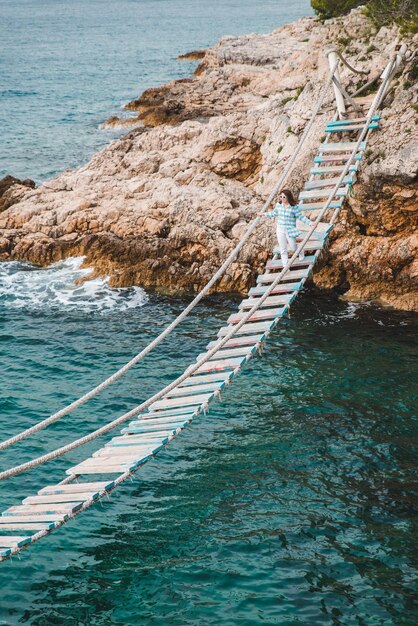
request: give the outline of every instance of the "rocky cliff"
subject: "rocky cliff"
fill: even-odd
[[[331,43],[338,43],[354,66],[370,70],[371,76],[385,66],[400,36],[395,27],[374,32],[370,22],[358,9],[346,17],[321,23],[315,18],[305,18],[267,34],[224,38],[213,48],[195,53],[200,61],[193,77],[148,90],[127,106],[135,115],[130,132],[101,151],[86,166],[65,173],[33,190],[16,183],[7,189],[0,215],[0,260],[21,259],[44,265],[71,255],[86,255],[86,263],[94,267],[97,274],[110,274],[112,286],[142,285],[167,291],[199,290],[238,240],[268,194],[294,150],[329,71],[323,50]],[[402,309],[418,310],[417,209],[417,96],[414,86],[417,70],[410,64],[401,70],[383,110],[381,129],[372,136],[354,195],[347,200],[323,263],[313,279],[322,288],[337,289],[348,298],[373,298]],[[268,256],[274,242],[273,223],[265,221],[218,286],[219,291],[245,291]],[[311,161],[323,133],[324,124],[334,113],[333,97],[331,93],[323,115],[318,118],[287,185],[297,191],[308,174]],[[353,90],[364,78],[343,70],[343,82]],[[109,123],[120,123],[115,117]]]

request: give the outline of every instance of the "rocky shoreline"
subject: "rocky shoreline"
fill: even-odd
[[[64,173],[34,189],[15,181],[0,190],[0,260],[19,259],[45,265],[69,256],[86,255],[86,264],[95,268],[96,275],[110,275],[112,286],[138,285],[167,292],[196,291],[203,286],[235,244],[262,205],[297,144],[328,71],[324,48],[338,42],[353,65],[374,72],[384,67],[400,36],[395,27],[374,32],[368,19],[358,9],[346,17],[322,23],[313,18],[304,18],[267,34],[223,38],[216,47],[184,56],[200,60],[194,76],[147,90],[127,107],[135,113],[135,119],[121,121],[114,117],[107,123],[135,125],[131,131],[94,156],[86,166]],[[348,299],[374,299],[402,310],[418,310],[418,246],[417,121],[416,66],[409,65],[401,70],[383,110],[381,129],[372,137],[353,197],[348,198],[322,264],[313,277],[320,288],[336,289]],[[265,222],[217,287],[217,291],[245,292],[270,253],[274,240],[274,224]],[[325,114],[318,118],[288,184],[296,192],[308,174],[311,160],[334,106],[331,92]],[[360,78],[343,70],[343,81],[354,90]]]

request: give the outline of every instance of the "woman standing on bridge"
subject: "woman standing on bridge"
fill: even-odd
[[[300,209],[295,200],[291,191],[287,189],[283,189],[279,194],[279,201],[275,206],[273,210],[265,213],[258,213],[259,216],[270,218],[277,217],[276,232],[283,266],[288,264],[287,242],[293,253],[297,248],[296,237],[300,235],[300,231],[296,227],[296,219],[300,220],[311,227],[312,223],[311,220],[302,214]],[[303,260],[304,254],[303,249],[299,254],[299,260]]]

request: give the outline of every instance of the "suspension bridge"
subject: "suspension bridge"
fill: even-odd
[[[297,239],[297,247],[284,267],[277,249],[252,288],[212,341],[207,344],[206,351],[175,380],[132,410],[89,434],[32,460],[0,472],[0,480],[6,480],[61,456],[119,427],[124,426],[112,439],[88,458],[67,470],[65,478],[57,483],[44,486],[34,495],[3,511],[0,516],[0,560],[7,560],[62,526],[110,493],[169,444],[201,414],[205,414],[209,407],[234,380],[246,363],[258,353],[281,318],[289,313],[289,308],[302,289],[327,242],[329,232],[337,219],[345,198],[354,184],[365,152],[370,133],[379,130],[380,110],[393,78],[401,64],[410,57],[405,46],[398,46],[385,68],[352,95],[342,86],[339,70],[343,64],[350,71],[369,75],[355,69],[333,48],[327,51],[330,67],[330,73],[294,153],[264,205],[262,212],[266,212],[287,179],[332,86],[334,90],[337,108],[334,118],[325,124],[325,140],[320,143],[310,171],[310,176],[299,196],[299,207],[310,214],[311,226]],[[249,224],[245,234],[209,282],[185,309],[162,333],[118,371],[80,398],[37,424],[0,443],[0,450],[6,449],[64,417],[108,387],[140,361],[176,328],[228,269],[263,218],[259,216]],[[361,97],[361,93],[374,88],[373,94]],[[302,251],[306,254],[302,261],[298,258]]]

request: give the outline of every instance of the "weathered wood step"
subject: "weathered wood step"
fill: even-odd
[[[31,542],[31,536],[0,536],[0,549],[9,547],[12,548],[21,547]]]
[[[304,246],[304,252],[313,251],[317,251],[323,247],[323,242],[319,241],[317,237],[311,237]],[[280,251],[278,247],[275,247],[273,251],[274,255],[280,256]],[[300,236],[297,239],[297,244],[301,243],[304,237]],[[291,256],[294,252],[288,247],[288,252]]]
[[[153,444],[158,442],[164,445],[169,442],[169,436],[162,436],[158,433],[155,434],[155,437],[152,437],[153,433],[149,434],[139,433],[135,435],[125,435],[112,438],[109,442],[105,443],[105,447],[125,446],[138,445],[139,443],[148,444]]]
[[[184,409],[180,408],[176,408],[165,410],[153,410],[147,413],[141,413],[137,417],[147,421],[159,418],[168,418],[170,417],[175,418],[176,416],[180,419],[192,419],[195,414],[196,410],[192,407],[185,407]]]
[[[361,124],[339,125],[340,126],[334,125],[330,125],[325,128],[325,133],[342,132],[352,132],[362,130],[366,127],[364,123],[359,123]],[[369,130],[373,130],[379,128],[379,123],[373,122],[368,126]]]
[[[331,155],[317,155],[314,159],[314,163],[345,163],[351,159],[351,153],[336,153]],[[353,158],[354,161],[361,161],[364,153],[363,151],[357,153]]]
[[[284,306],[279,308],[267,309],[259,309],[249,318],[249,322],[276,318],[282,315],[284,311]],[[227,321],[230,324],[237,324],[249,313],[245,312],[239,312],[230,316]]]
[[[75,502],[98,499],[99,492],[95,492],[82,492],[61,494],[29,496],[22,501],[22,504],[28,505],[33,504],[47,504],[53,502],[58,503]]]
[[[296,259],[292,265],[292,268],[300,267],[304,267],[314,263],[316,259],[316,255],[306,255],[303,260]],[[272,259],[268,261],[266,265],[266,269],[283,269],[283,263],[281,259],[278,259]]]
[[[29,523],[42,523],[53,524],[55,525],[68,519],[69,515],[67,514],[37,514],[37,515],[29,513],[25,510],[19,515],[4,515],[4,511],[1,518],[2,522],[11,523],[20,523],[24,524]]]
[[[361,118],[356,118],[340,120],[334,120],[327,123],[327,126],[336,125],[353,125],[366,122],[368,118],[366,117],[359,117]],[[371,121],[378,121],[382,118],[380,114],[375,114],[377,115],[372,116]]]
[[[152,457],[150,454],[149,456],[135,462],[118,463],[112,464],[106,459],[101,460],[97,459],[89,459],[71,468],[70,468],[65,472],[69,475],[78,475],[91,474],[95,475],[106,474],[121,474],[129,471],[133,471]]]
[[[356,146],[358,142],[341,142],[333,143],[329,142],[320,144],[318,152],[327,152],[325,153],[334,152],[351,152]],[[358,146],[358,151],[364,151],[366,148],[367,141],[362,141]]]
[[[218,381],[213,383],[204,385],[196,385],[193,387],[177,387],[167,394],[166,398],[181,397],[195,394],[208,393],[213,393],[218,390],[223,388],[225,385],[225,381]]]
[[[315,167],[311,168],[310,173],[312,175],[319,175],[336,174],[341,173],[345,168],[344,164],[339,166],[331,166]],[[358,162],[349,166],[348,172],[353,173],[357,172],[358,168]]]
[[[319,189],[309,190],[303,190],[299,195],[300,200],[307,200],[313,198],[328,198],[333,191],[334,187],[330,186]],[[334,193],[332,197],[344,197],[348,194],[350,190],[348,186],[339,187]]]
[[[262,341],[264,334],[257,334],[257,335],[238,337],[234,337],[226,342],[222,348],[230,348],[248,345],[255,345]],[[218,340],[210,342],[206,347],[208,351],[219,345],[219,338]]]
[[[36,516],[46,514],[57,515],[64,514],[70,514],[78,510],[81,506],[83,502],[70,502],[72,503],[58,504],[51,504],[23,505],[13,506],[6,510],[1,514],[5,517],[12,516],[20,516],[25,515]]]
[[[252,334],[260,331],[265,332],[271,330],[276,325],[275,320],[266,322],[252,323],[244,324],[237,332],[236,330],[236,335]],[[223,337],[227,335],[231,330],[231,326],[225,326],[218,331],[218,337]]]
[[[340,177],[332,177],[328,178],[324,178],[320,180],[306,181],[304,188],[307,190],[315,189],[335,185],[339,181]],[[350,185],[354,183],[356,179],[355,180],[355,175],[349,174],[344,177],[342,184],[346,184]]]
[[[240,347],[228,349],[223,349],[223,348],[216,353],[211,357],[210,356],[209,362],[220,359],[232,358],[238,356],[246,356],[253,353],[255,350],[255,346],[247,346],[243,347]],[[198,358],[202,357],[207,353],[201,353]]]
[[[298,270],[288,270],[283,277],[283,280],[293,280],[308,277],[310,273],[310,267],[304,269]],[[275,281],[279,273],[271,272],[271,273],[259,275],[257,278],[257,284],[269,284]]]
[[[201,394],[199,395],[191,396],[182,398],[174,399],[163,399],[158,401],[154,403],[151,407],[155,409],[160,408],[164,409],[167,408],[171,408],[187,406],[198,405],[208,401],[212,394]]]
[[[296,291],[291,294],[285,294],[267,297],[262,306],[271,307],[275,307],[284,304],[290,304],[292,300],[296,297],[297,293]],[[259,298],[250,298],[243,300],[240,305],[240,309],[247,310],[251,309],[260,299],[261,295]]]
[[[121,433],[125,435],[136,435],[147,434],[143,432],[142,422],[140,421],[136,422],[133,422],[126,427],[121,430]],[[167,437],[170,438],[184,428],[189,422],[185,422],[184,425],[180,426],[176,428],[170,428],[159,431],[155,431],[154,434],[158,435],[162,439]]]
[[[186,416],[180,415],[167,416],[159,417],[157,413],[152,419],[144,419],[144,417],[139,417],[134,421],[142,424],[146,430],[145,432],[151,432],[154,430],[165,428],[170,428],[174,425],[186,423],[192,419],[191,415]]]
[[[0,518],[0,532],[5,531],[33,531],[38,532],[44,530],[52,530],[57,525],[54,523],[37,523],[27,522],[22,523],[4,522]],[[8,518],[11,519],[15,518]]]
[[[227,359],[216,361],[211,361],[206,363],[202,365],[198,368],[197,372],[202,373],[225,370],[228,369],[235,369],[240,366],[245,362],[245,358],[237,358]]]
[[[93,492],[98,492],[111,489],[114,485],[114,481],[105,481],[101,482],[84,482],[80,483],[76,482],[59,485],[61,484],[47,486],[38,491],[38,495],[49,495],[68,493],[77,493],[78,491],[83,493],[88,491]]]
[[[303,287],[303,281],[292,283],[280,283],[271,291],[270,295],[273,295],[285,293],[293,293],[294,291],[298,292]],[[257,286],[252,288],[248,291],[249,296],[254,296],[263,295],[267,289],[267,287],[261,287]]]
[[[11,549],[9,548],[0,548],[0,559],[2,559],[10,555],[11,553]]]
[[[198,375],[194,374],[190,377],[184,380],[179,386],[180,388],[184,387],[200,385],[200,384],[213,382],[218,381],[228,382],[234,374],[231,372],[218,372],[212,374],[202,375]]]
[[[165,433],[161,436],[170,436],[172,434],[185,427],[189,422],[187,419],[182,421],[174,422],[167,424],[156,425],[152,428],[151,432],[161,435],[161,433]],[[133,426],[135,429],[135,434],[149,434],[150,431],[144,426],[143,420],[139,420],[137,421],[133,421],[124,429],[120,432],[125,432],[127,428],[131,429]]]

